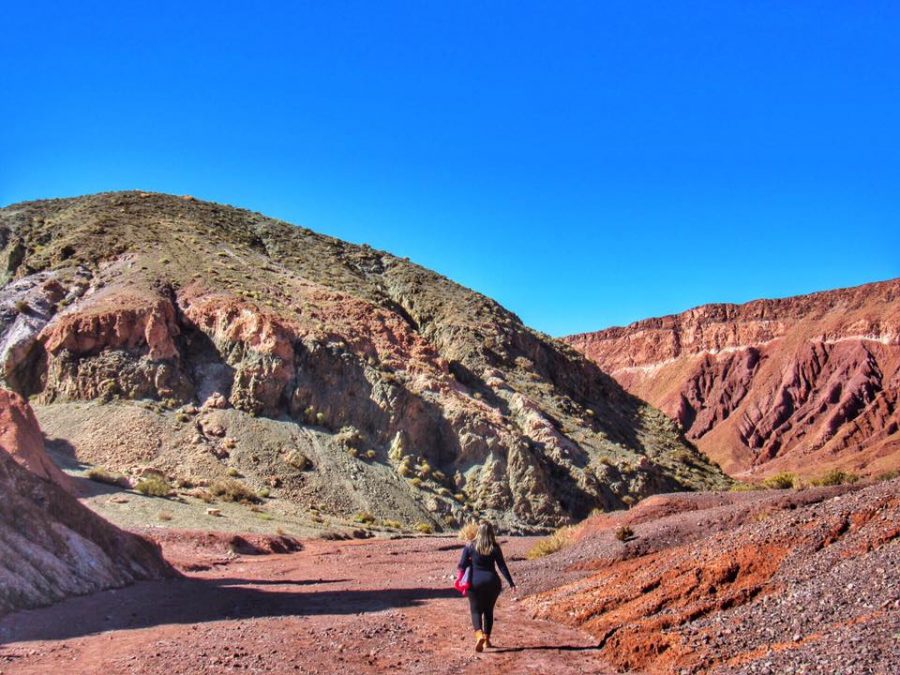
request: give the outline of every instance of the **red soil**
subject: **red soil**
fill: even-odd
[[[332,673],[386,672],[455,673],[486,669],[490,672],[577,673],[613,672],[597,657],[596,640],[576,629],[530,617],[508,590],[501,596],[493,638],[495,648],[476,655],[466,602],[449,584],[461,544],[449,539],[423,538],[388,541],[304,541],[302,552],[267,556],[224,555],[217,543],[212,554],[195,549],[204,562],[219,558],[210,570],[187,573],[186,579],[139,583],[129,588],[72,599],[50,608],[16,613],[0,622],[0,668],[4,673],[97,672],[185,673],[234,671]],[[517,560],[534,539],[511,539],[504,547],[514,576],[523,568]],[[176,538],[163,544],[167,555],[176,547],[181,561],[197,540]]]

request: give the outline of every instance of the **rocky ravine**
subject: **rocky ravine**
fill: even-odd
[[[67,597],[125,585],[139,579],[161,578],[175,573],[163,559],[158,545],[112,526],[80,503],[65,490],[72,489],[72,483],[63,476],[44,453],[41,432],[27,403],[20,396],[0,389],[0,554],[0,616],[13,610],[49,604]]]
[[[7,385],[34,398],[39,420],[56,444],[84,461],[127,472],[156,468],[190,486],[235,473],[254,490],[347,518],[359,513],[437,529],[454,526],[478,512],[497,518],[507,529],[547,527],[582,517],[595,507],[609,509],[656,492],[725,486],[728,479],[689,445],[663,414],[631,395],[576,352],[523,326],[518,318],[490,300],[411,263],[365,246],[355,246],[250,212],[187,198],[132,192],[17,204],[0,210],[0,265],[5,283],[0,294],[0,370]]]
[[[567,338],[567,342],[616,378],[627,390],[659,407],[679,423],[688,438],[729,473],[765,475],[786,469],[809,475],[835,468],[873,474],[900,468],[900,281],[896,280],[778,300],[760,300],[741,305],[707,305],[679,314]]]

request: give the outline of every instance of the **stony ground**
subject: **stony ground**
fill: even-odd
[[[474,652],[466,601],[450,588],[449,578],[457,559],[460,543],[447,537],[342,542],[306,541],[301,552],[283,555],[256,556],[214,555],[197,550],[197,558],[211,569],[187,573],[182,580],[142,583],[123,589],[73,599],[50,608],[17,613],[0,622],[0,673],[43,673],[57,671],[84,673],[304,672],[308,673],[400,671],[426,673],[453,673],[473,671],[539,673],[614,673],[596,654],[596,641],[584,632],[532,617],[508,590],[500,599],[494,635],[495,648],[479,655]],[[520,558],[534,540],[518,537],[504,545],[514,574],[527,583]],[[188,547],[170,542],[165,545],[184,565]]]
[[[70,600],[52,607],[13,614],[0,621],[0,673],[99,672],[167,673],[240,671],[281,672],[545,673],[824,673],[894,675],[900,654],[900,479],[868,485],[847,485],[805,490],[660,495],[628,511],[593,517],[575,529],[565,549],[533,561],[524,555],[539,539],[513,536],[502,540],[520,591],[501,595],[493,651],[474,654],[466,601],[449,588],[461,542],[445,536],[340,541],[154,528],[143,532],[160,542],[167,558],[186,574],[182,579],[151,582]],[[634,531],[621,542],[614,533],[625,524]],[[246,552],[295,551],[265,556]]]

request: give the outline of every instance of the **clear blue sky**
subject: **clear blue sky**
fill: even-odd
[[[497,2],[483,1],[111,2],[6,2],[0,24],[0,205],[27,199],[136,188],[181,193],[242,206],[405,256],[499,300],[531,325],[555,335],[601,328],[710,302],[782,296],[900,276],[900,2]]]

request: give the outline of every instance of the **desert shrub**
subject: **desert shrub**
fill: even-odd
[[[882,481],[891,480],[900,476],[900,470],[888,470],[890,471],[883,472],[877,475],[875,479]]]
[[[135,489],[142,494],[147,496],[162,497],[166,497],[171,493],[172,489],[169,483],[164,477],[156,475],[151,475],[141,479],[136,485]]]
[[[556,552],[560,550],[570,543],[574,533],[574,527],[570,526],[565,526],[558,529],[549,536],[538,541],[532,547],[526,554],[526,558],[530,560],[537,559]]]
[[[446,480],[446,474],[439,470],[437,470],[433,472],[433,478],[438,481],[442,482]]]
[[[440,496],[447,497],[451,497],[451,493],[450,490],[444,487],[442,487],[437,490],[437,492]]]
[[[754,491],[764,489],[762,485],[758,483],[736,481],[730,488],[730,492],[737,492]]]
[[[819,477],[810,481],[812,485],[819,486],[833,486],[848,483],[854,483],[859,480],[859,476],[853,473],[834,469]]]
[[[376,519],[371,513],[367,512],[361,512],[356,514],[354,518],[354,522],[365,524],[369,524],[374,523]]]
[[[417,477],[414,477],[409,481],[411,485],[412,485],[417,488],[421,488],[421,487],[423,483],[421,479]]]
[[[229,467],[226,471],[226,475],[230,477],[240,477],[240,473],[237,468],[233,467]]]
[[[315,417],[316,423],[316,424],[320,426],[324,426],[325,425],[325,421],[326,419],[324,413],[320,412],[318,412]]]
[[[400,521],[390,519],[386,519],[382,521],[382,526],[393,529],[402,529],[403,525]]]
[[[88,478],[93,481],[126,488],[131,486],[127,477],[119,473],[110,471],[101,467],[92,467],[87,474]]]
[[[478,525],[474,522],[469,522],[463,526],[460,530],[458,534],[458,538],[466,542],[474,540],[477,533]]]
[[[460,503],[464,503],[466,501],[466,497],[464,493],[460,492],[459,493],[455,493],[453,496],[456,501]]]
[[[359,451],[357,448],[353,447],[347,447],[347,452],[350,456],[355,458],[359,456]]]
[[[358,446],[361,441],[361,435],[358,429],[352,426],[344,426],[335,437],[337,441],[347,446],[355,447]]]
[[[171,521],[174,517],[172,513],[167,511],[162,511],[158,513],[158,519],[161,521]]]
[[[14,307],[17,313],[22,314],[27,314],[30,310],[30,305],[25,300],[19,300],[14,303]]]
[[[428,477],[432,473],[432,468],[427,461],[421,463],[418,467],[418,476],[424,479]]]
[[[689,450],[683,448],[676,451],[672,456],[677,462],[684,463],[692,463],[694,456]]]
[[[232,479],[227,479],[214,482],[210,487],[210,492],[224,501],[228,501],[242,503],[255,503],[259,501],[257,494],[250,488],[239,481]]]
[[[263,487],[265,488],[260,489],[257,494],[260,499],[266,499],[270,497],[271,493],[270,489],[267,487]]]
[[[788,472],[780,472],[765,479],[762,483],[764,487],[771,489],[792,489],[797,481],[795,474]]]
[[[621,498],[622,503],[629,508],[636,502],[635,498],[631,495],[626,495]]]
[[[294,468],[300,471],[305,471],[311,467],[312,463],[304,454],[298,451],[295,451],[288,454],[285,458],[285,462]]]
[[[418,532],[422,534],[433,534],[433,528],[429,523],[420,522],[416,524],[414,529]]]
[[[616,528],[614,534],[615,538],[619,541],[623,542],[631,539],[634,535],[633,529],[626,525],[621,525]]]
[[[370,460],[374,460],[376,458],[377,454],[375,450],[371,449],[369,449],[369,450],[365,452],[365,457]]]

